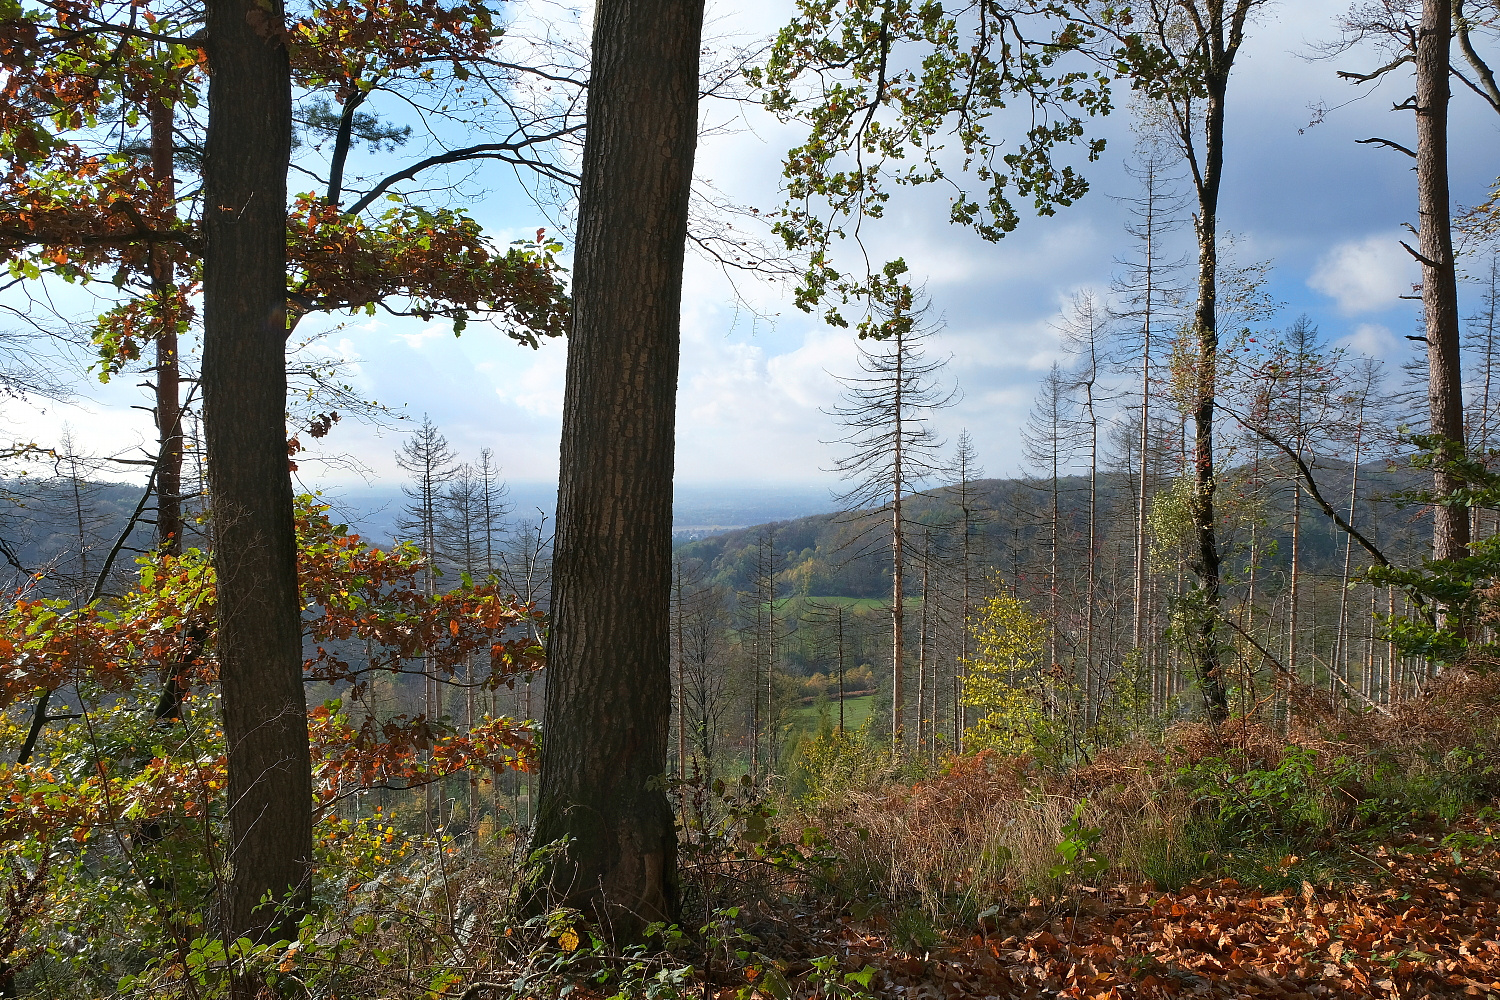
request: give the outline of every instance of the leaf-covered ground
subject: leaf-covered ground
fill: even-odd
[[[1268,893],[1227,879],[1162,894],[1134,886],[1087,894],[1070,906],[1016,912],[989,923],[977,933],[913,955],[893,946],[893,933],[878,922],[845,922],[817,933],[826,952],[843,953],[845,969],[870,964],[878,970],[870,992],[883,997],[941,998],[1014,997],[1140,998],[1181,996],[1294,998],[1500,996],[1500,852],[1492,841],[1497,831],[1487,823],[1469,819],[1443,836],[1418,835],[1355,855],[1368,867],[1369,879],[1352,872],[1347,881]]]

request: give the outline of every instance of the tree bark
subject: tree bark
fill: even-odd
[[[1143,657],[1146,583],[1148,561],[1147,544],[1149,490],[1150,414],[1152,329],[1155,283],[1156,178],[1153,171],[1150,183],[1148,211],[1145,234],[1145,293],[1142,323],[1142,402],[1140,414],[1139,453],[1139,481],[1137,485],[1133,579],[1132,649],[1137,657]]]
[[[903,334],[898,330],[896,334],[896,377],[893,384],[894,422],[892,469],[892,697],[892,753],[900,755],[904,742],[905,683],[904,664],[904,564],[903,477],[902,450],[905,442],[904,431],[905,350],[902,341]]]
[[[574,313],[566,376],[540,795],[534,843],[541,847],[569,837],[566,847],[552,854],[533,896],[533,906],[559,903],[576,907],[616,937],[635,936],[648,921],[673,919],[677,909],[674,819],[661,782],[667,758],[670,710],[670,535],[681,290],[689,195],[696,141],[698,79],[703,0],[603,0],[596,12],[575,266]]]
[[[1224,122],[1224,100],[1229,72],[1226,64],[1221,73],[1210,72],[1207,82],[1209,92],[1204,112],[1203,168],[1197,182],[1199,209],[1195,222],[1199,251],[1198,298],[1193,319],[1198,350],[1197,367],[1198,392],[1192,417],[1194,429],[1194,502],[1192,508],[1196,545],[1190,561],[1202,594],[1201,620],[1196,624],[1195,665],[1210,721],[1217,723],[1228,717],[1227,699],[1216,632],[1221,603],[1221,557],[1217,544],[1215,494],[1214,418],[1216,410],[1218,345],[1217,318],[1217,212],[1223,162]]]
[[[1419,251],[1422,267],[1422,290],[1429,364],[1429,399],[1431,432],[1461,447],[1464,441],[1459,322],[1448,171],[1448,108],[1450,95],[1449,62],[1453,27],[1451,0],[1424,0],[1415,58]],[[1471,532],[1466,508],[1440,505],[1434,510],[1433,551],[1435,559],[1460,558],[1467,555]],[[1451,493],[1459,483],[1440,467],[1434,474],[1434,491],[1439,497]]]
[[[295,938],[298,912],[308,899],[312,800],[306,707],[303,686],[295,537],[285,424],[286,179],[291,145],[290,68],[281,34],[284,12],[280,0],[208,0],[206,25],[211,74],[205,172],[204,358],[203,377],[205,434],[214,517],[218,607],[218,641],[228,762],[228,860],[232,869],[225,918],[230,937]],[[257,985],[240,981],[234,995],[253,996]],[[264,897],[290,906],[260,906]]]
[[[158,334],[156,340],[155,386],[159,448],[155,484],[157,499],[156,533],[159,547],[168,554],[176,555],[181,553],[183,528],[181,485],[183,441],[180,364],[175,303],[175,267],[165,247],[155,247],[152,261],[152,290],[158,297]],[[175,205],[174,134],[173,110],[164,100],[152,98],[149,108],[153,181],[163,204]],[[168,218],[175,217],[175,210],[170,210]]]

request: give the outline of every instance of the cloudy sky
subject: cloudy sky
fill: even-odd
[[[1306,312],[1330,340],[1395,363],[1408,354],[1417,304],[1400,301],[1418,274],[1398,241],[1415,217],[1412,161],[1353,141],[1380,134],[1411,145],[1412,115],[1389,109],[1406,96],[1401,82],[1361,91],[1335,78],[1336,68],[1368,66],[1373,56],[1355,54],[1334,62],[1308,59],[1317,44],[1331,39],[1343,1],[1306,0],[1275,6],[1248,44],[1231,83],[1221,227],[1234,233],[1239,260],[1271,262],[1271,293],[1284,304],[1279,324]],[[947,438],[968,427],[990,475],[1010,475],[1022,467],[1019,435],[1040,378],[1059,353],[1053,325],[1071,296],[1082,289],[1107,290],[1117,257],[1128,251],[1125,208],[1111,197],[1135,193],[1123,166],[1132,149],[1131,116],[1124,107],[1102,126],[1110,147],[1089,175],[1094,188],[1082,202],[1050,219],[1026,218],[1018,231],[995,245],[949,227],[939,192],[904,196],[871,235],[876,252],[904,256],[946,322],[931,351],[951,358],[946,379],[962,389],[962,401],[937,421]],[[679,398],[678,480],[698,484],[830,482],[832,420],[822,413],[838,396],[837,375],[854,372],[856,347],[849,331],[829,329],[791,307],[789,289],[742,279],[733,287],[707,262],[690,258],[683,316],[683,359]],[[352,360],[352,381],[361,392],[414,419],[427,413],[466,458],[491,446],[513,482],[554,480],[566,347],[560,342],[529,351],[477,326],[456,340],[444,324],[362,317],[330,329],[325,348]],[[752,110],[735,131],[708,139],[699,152],[699,175],[739,202],[773,209],[778,203],[779,156],[797,134]],[[44,414],[8,403],[5,414],[18,436],[54,439],[64,422],[97,451],[122,448],[150,436],[132,380],[125,378],[75,406],[48,406]],[[1499,118],[1460,92],[1454,101],[1453,191],[1460,204],[1477,202],[1493,179]],[[329,440],[330,449],[354,456],[377,484],[400,478],[391,456],[407,428],[343,423]],[[505,238],[533,231],[544,220],[497,175],[476,214]],[[771,32],[791,11],[785,0],[754,5],[750,15],[721,0],[715,30],[747,38]],[[308,485],[351,485],[361,478],[347,466],[305,466]]]

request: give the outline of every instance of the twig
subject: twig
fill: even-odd
[[[1300,684],[1300,679],[1236,622],[1227,617],[1220,619],[1251,644],[1281,674]],[[1391,711],[1373,701],[1351,686],[1330,669],[1330,675],[1348,690],[1355,694],[1374,709],[1387,717],[1391,717]]]

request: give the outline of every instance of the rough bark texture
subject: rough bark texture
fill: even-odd
[[[1228,65],[1223,66],[1222,74],[1210,73],[1205,111],[1203,168],[1197,185],[1199,208],[1195,221],[1199,252],[1198,297],[1193,318],[1198,350],[1198,396],[1193,414],[1195,483],[1193,511],[1196,546],[1191,562],[1201,590],[1203,606],[1197,629],[1195,664],[1210,720],[1217,722],[1227,717],[1227,694],[1222,675],[1216,629],[1221,602],[1221,560],[1216,534],[1214,429],[1218,350],[1217,313],[1217,210],[1222,173],[1224,129],[1224,95],[1227,88]]]
[[[643,922],[673,918],[677,909],[674,820],[663,787],[670,719],[670,530],[682,271],[696,132],[702,0],[603,0],[596,12],[574,280],[574,312],[566,377],[539,808],[535,837],[539,846],[570,838],[564,853],[554,853],[534,902],[575,905],[616,937],[637,934]]]
[[[1217,265],[1217,215],[1223,172],[1226,97],[1230,74],[1239,50],[1249,14],[1266,0],[1236,0],[1230,10],[1222,0],[1187,5],[1195,31],[1197,60],[1203,89],[1200,132],[1196,136],[1193,115],[1184,113],[1179,120],[1180,141],[1188,159],[1197,198],[1197,211],[1194,221],[1199,253],[1196,303],[1193,322],[1197,351],[1197,396],[1192,414],[1194,433],[1194,501],[1192,509],[1196,541],[1190,563],[1199,585],[1199,617],[1194,638],[1194,664],[1209,718],[1216,723],[1228,717],[1228,702],[1217,633],[1222,601],[1222,575],[1216,528],[1214,428],[1217,391],[1218,334]]]
[[[1460,444],[1464,441],[1463,408],[1460,363],[1460,331],[1450,213],[1447,140],[1450,90],[1449,63],[1452,34],[1452,0],[1424,0],[1422,20],[1416,47],[1416,110],[1419,242],[1423,279],[1422,289],[1429,363],[1430,432]],[[1441,560],[1467,556],[1470,537],[1469,513],[1464,507],[1437,506],[1434,513],[1433,556]],[[1438,469],[1433,487],[1438,495],[1448,494],[1458,485],[1450,475]]]
[[[225,915],[230,936],[295,937],[295,910],[306,897],[311,845],[311,787],[306,709],[303,691],[294,523],[286,441],[285,309],[286,179],[292,135],[288,54],[278,36],[284,13],[279,0],[208,0],[206,21],[211,75],[205,177],[204,355],[203,364],[204,419],[215,534],[214,559],[218,582],[218,642],[227,748],[230,885]],[[291,910],[259,905],[264,896],[293,902]],[[237,983],[237,994],[250,997],[255,984]]]

